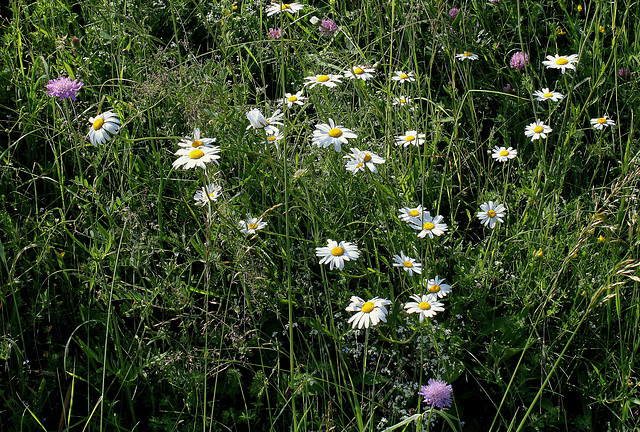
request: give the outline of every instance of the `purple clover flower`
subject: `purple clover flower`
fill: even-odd
[[[424,396],[424,402],[428,404],[432,407],[436,407],[441,410],[450,407],[452,403],[452,388],[450,384],[440,380],[429,379],[427,386],[422,386],[419,395]]]
[[[630,70],[626,68],[623,67],[618,70],[618,75],[622,78],[629,78],[630,74]]]
[[[339,27],[335,24],[334,20],[327,18],[328,19],[323,19],[319,27],[319,31],[325,36],[329,36],[333,34],[338,28]]]
[[[70,98],[74,101],[76,100],[76,96],[81,87],[85,84],[76,80],[71,81],[69,77],[59,77],[56,79],[50,80],[46,86],[47,90],[46,93],[54,97],[59,97],[60,101],[66,98]]]
[[[524,68],[529,62],[529,56],[525,53],[521,51],[514,53],[510,60],[510,64],[511,68],[513,68],[519,70]]]
[[[448,13],[451,18],[455,20],[460,11],[458,8],[454,7],[450,9]]]
[[[283,33],[281,28],[272,28],[270,29],[269,30],[269,37],[272,39],[281,39]]]

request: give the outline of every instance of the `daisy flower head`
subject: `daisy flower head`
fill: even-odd
[[[441,410],[450,407],[452,403],[452,386],[441,380],[428,379],[428,385],[422,386],[420,392],[417,393],[425,398],[423,401],[432,407],[436,407]]]
[[[197,148],[203,146],[207,147],[211,147],[211,144],[217,140],[214,138],[202,138],[201,133],[199,128],[195,128],[193,138],[187,136],[178,143],[179,146],[183,148]]]
[[[431,238],[443,235],[448,229],[447,225],[441,222],[444,218],[440,215],[432,217],[429,211],[423,211],[421,217],[413,219],[409,221],[411,228],[415,230],[419,230],[418,237],[423,238],[428,235]]]
[[[348,312],[357,312],[348,321],[355,330],[356,326],[360,329],[378,325],[381,321],[386,323],[386,316],[388,312],[385,306],[390,305],[392,301],[376,297],[365,302],[362,298],[353,295],[350,299],[350,304],[345,310]]]
[[[273,2],[266,7],[265,11],[268,17],[278,14],[285,11],[291,14],[296,13],[303,9],[305,5],[298,3],[284,3],[280,4],[275,2]]]
[[[418,221],[419,224],[419,218],[423,212],[423,208],[420,204],[416,208],[412,208],[406,207],[399,209],[400,213],[398,216],[400,219],[406,222]]]
[[[416,145],[414,146],[422,145],[426,136],[425,134],[419,134],[417,131],[414,130],[410,131],[405,131],[405,135],[397,136],[395,137],[396,145],[402,145],[406,147],[410,145]]]
[[[444,283],[445,279],[441,279],[437,276],[433,279],[429,279],[425,284],[426,289],[428,290],[428,294],[437,298],[442,298],[452,291],[452,287],[449,285]]]
[[[409,314],[415,313],[419,314],[419,321],[423,322],[425,318],[430,318],[436,315],[437,312],[444,312],[444,304],[437,301],[437,297],[433,295],[413,295],[409,297],[415,301],[413,302],[407,302],[404,307]]]
[[[188,147],[179,149],[174,155],[181,156],[173,162],[172,166],[175,168],[182,167],[184,170],[198,167],[206,170],[208,163],[213,162],[217,164],[220,157],[218,154],[220,150],[219,147],[211,147],[201,146],[197,148]]]
[[[392,105],[397,106],[395,105],[405,106],[409,106],[413,103],[411,98],[404,96],[400,95],[400,96],[396,98],[394,97],[392,100]]]
[[[575,70],[576,68],[575,66],[578,60],[578,54],[573,54],[568,56],[564,56],[556,54],[555,56],[550,55],[546,56],[547,60],[543,61],[543,63],[547,68],[560,69],[563,75],[566,71],[566,69],[570,69]]]
[[[332,271],[335,267],[341,270],[344,268],[344,261],[355,260],[359,258],[360,254],[357,247],[351,243],[342,241],[338,243],[338,242],[328,239],[327,247],[316,247],[316,256],[322,257],[318,264],[329,264]]]
[[[456,54],[455,56],[458,60],[463,61],[468,59],[469,60],[478,60],[479,58],[479,56],[470,52],[467,51],[459,54]]]
[[[531,137],[531,141],[533,141],[542,138],[546,138],[548,133],[552,132],[552,128],[546,125],[542,121],[538,121],[535,122],[528,125],[525,130],[525,134],[527,137]]]
[[[517,155],[517,150],[510,147],[507,148],[503,146],[501,147],[495,146],[494,150],[493,148],[492,158],[496,159],[499,162],[506,162],[507,160],[515,158]]]
[[[253,218],[248,214],[246,220],[242,220],[238,222],[240,229],[241,233],[248,234],[255,234],[257,230],[263,229],[267,224],[267,222],[265,222],[260,218]]]
[[[316,75],[303,78],[307,81],[304,84],[304,86],[309,86],[309,88],[313,88],[318,85],[326,86],[327,87],[332,88],[337,86],[337,84],[341,83],[340,79],[342,78],[342,75],[326,74],[322,74],[320,75]]]
[[[278,104],[286,104],[288,108],[292,108],[294,104],[296,105],[303,106],[307,97],[303,96],[303,89],[295,94],[285,93],[285,97],[277,100]]]
[[[373,78],[375,71],[371,68],[367,68],[363,66],[355,66],[350,69],[343,72],[345,77],[352,79],[361,79],[365,81]]]
[[[320,147],[327,147],[333,144],[336,152],[341,152],[341,145],[347,143],[349,139],[357,138],[357,135],[350,130],[341,125],[335,123],[333,119],[329,119],[329,124],[321,124],[323,123],[316,124],[316,129],[313,133],[312,143]]]
[[[57,97],[61,100],[64,100],[66,98],[70,98],[74,101],[76,100],[76,96],[78,92],[84,84],[76,79],[72,81],[70,78],[62,76],[55,79],[49,81],[47,85],[45,86],[47,90],[44,92],[53,97]]]
[[[392,81],[396,81],[399,83],[412,82],[416,81],[414,74],[412,71],[405,72],[403,71],[395,71],[393,76],[391,77]]]
[[[609,116],[603,116],[605,117],[595,118],[591,119],[590,122],[594,129],[601,130],[606,127],[613,126],[617,123],[611,119],[607,117]]]
[[[401,251],[400,255],[394,255],[394,260],[393,267],[400,267],[404,269],[411,277],[414,273],[421,274],[421,264],[414,259],[407,256]]]
[[[494,203],[493,200],[485,203],[481,204],[481,211],[478,212],[477,217],[481,222],[484,226],[488,226],[493,230],[497,222],[502,222],[506,214],[506,208],[501,204]]]
[[[547,88],[543,88],[542,90],[538,90],[533,93],[533,96],[535,96],[537,101],[541,101],[550,100],[554,102],[558,102],[560,100],[564,98],[564,95],[558,92],[551,91]]]
[[[92,144],[95,146],[108,142],[111,138],[110,134],[117,134],[120,128],[120,121],[117,114],[116,114],[111,111],[107,111],[94,117],[90,117],[89,120],[91,127],[87,136]]]
[[[222,188],[217,185],[212,183],[207,185],[201,189],[196,192],[193,197],[196,202],[195,204],[201,207],[205,205],[210,202],[216,202],[221,193]]]
[[[275,143],[280,140],[284,138],[284,136],[283,132],[278,129],[274,128],[273,128],[266,131],[266,141]]]
[[[255,128],[253,129],[264,129],[268,133],[273,133],[278,129],[273,125],[283,125],[282,121],[283,119],[283,113],[278,109],[271,117],[267,118],[263,115],[259,109],[255,108],[245,114],[251,124],[245,129]]]
[[[354,173],[354,174],[359,171],[364,171],[365,167],[374,173],[378,173],[377,167],[374,165],[385,163],[384,159],[373,153],[359,150],[358,148],[351,148],[351,153],[343,157],[349,160],[346,165],[346,169]]]

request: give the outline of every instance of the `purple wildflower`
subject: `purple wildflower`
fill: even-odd
[[[458,8],[453,7],[453,8],[450,9],[448,13],[451,18],[454,19],[456,18],[460,11]]]
[[[529,62],[529,56],[525,53],[521,51],[520,52],[516,52],[511,58],[510,62],[510,66],[515,69],[519,70],[525,67]]]
[[[417,394],[424,396],[424,402],[428,404],[432,407],[436,407],[441,410],[450,407],[452,403],[452,386],[441,380],[429,379],[427,386],[422,386],[421,391]]]
[[[281,28],[276,28],[278,29],[272,28],[270,29],[269,30],[269,37],[272,39],[281,39],[283,33]]]
[[[618,75],[622,78],[629,78],[630,74],[630,70],[626,68],[623,67],[618,70]]]
[[[500,0],[489,0],[490,3],[496,4],[500,2]]]
[[[335,24],[334,20],[330,19],[327,18],[322,20],[320,25],[319,27],[319,31],[325,36],[329,36],[333,34],[338,28],[339,27]]]
[[[503,86],[503,91],[506,93],[515,94],[516,92],[516,90],[514,88],[513,89],[509,83],[504,87]]]
[[[78,81],[77,79],[72,81],[67,77],[60,77],[54,80],[50,80],[46,86],[47,90],[46,93],[54,97],[59,97],[60,100],[71,97],[70,98],[75,101],[76,100],[76,96],[78,92],[83,85],[83,83]]]

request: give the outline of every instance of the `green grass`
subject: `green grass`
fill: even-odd
[[[0,415],[7,430],[376,431],[380,430],[551,431],[634,431],[640,428],[640,400],[637,353],[640,345],[638,198],[640,189],[640,147],[637,136],[640,81],[640,5],[631,1],[559,2],[384,2],[310,1],[300,13],[265,16],[267,3],[250,1],[54,2],[14,0],[2,13],[1,114],[4,140],[0,150]],[[205,171],[172,169],[179,141],[197,129],[221,148],[219,163]],[[421,323],[402,307],[436,275],[454,288],[442,301],[445,311]],[[305,88],[306,104],[288,109],[276,100],[302,89],[306,76],[339,73],[358,65],[375,68],[371,81],[344,79],[336,88]],[[356,331],[348,324],[350,296],[390,299],[387,323]],[[443,218],[449,230],[442,236],[423,239],[397,216],[401,208],[420,206]],[[338,152],[311,144],[314,127],[332,119],[358,134]],[[355,243],[361,256],[338,270],[320,264],[315,251],[330,239]],[[90,117],[109,110],[117,112],[123,127],[106,144],[93,147],[87,138]],[[268,116],[283,108],[285,137],[275,144],[249,125],[246,113],[256,107]],[[430,409],[417,393],[432,377],[452,384],[454,404],[446,410]],[[44,92],[46,83],[60,75],[84,82],[76,101],[55,99]],[[378,173],[345,170],[350,146],[384,157]],[[476,216],[482,203],[492,200],[507,206],[506,218],[493,229],[482,226]],[[541,61],[553,54],[579,54],[575,72],[546,69]],[[422,274],[410,277],[392,263],[400,250],[422,264]],[[222,196],[201,208],[192,196],[209,182],[222,186]],[[523,131],[537,119],[554,128],[547,138],[531,141]],[[243,234],[238,223],[250,214],[269,223],[254,235]],[[394,137],[413,130],[426,134],[421,146],[396,146]],[[494,146],[515,147],[517,157],[501,164],[490,156]],[[560,102],[536,101],[533,92],[546,87],[566,95]],[[334,18],[339,31],[324,36],[310,18]],[[522,71],[510,67],[509,59],[517,51],[527,52],[531,60]],[[416,81],[399,84],[389,78],[398,70],[415,72]],[[607,115],[616,125],[595,131],[589,120]],[[480,59],[459,61],[454,56],[469,50]],[[393,97],[411,97],[412,106],[393,105]],[[283,39],[270,39],[271,28],[283,28]],[[461,11],[455,20],[447,14],[454,5]]]

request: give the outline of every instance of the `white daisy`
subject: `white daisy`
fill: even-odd
[[[241,233],[248,234],[255,234],[257,230],[263,229],[267,224],[267,222],[265,222],[260,218],[253,218],[248,214],[246,220],[242,220],[238,223],[241,229]]]
[[[554,102],[558,102],[560,100],[564,98],[564,95],[558,92],[552,91],[551,91],[547,88],[543,88],[542,90],[538,90],[534,92],[533,96],[536,96],[536,100],[540,101],[551,100]]]
[[[479,56],[470,52],[463,52],[465,53],[457,54],[455,56],[458,60],[463,61],[467,59],[470,60],[475,60],[479,59]]]
[[[542,138],[546,138],[548,133],[552,132],[552,128],[546,126],[543,122],[539,120],[527,126],[525,130],[525,134],[527,137],[531,137],[531,141],[533,141]]]
[[[554,56],[548,55],[546,60],[542,62],[547,68],[551,68],[560,69],[563,74],[565,73],[566,69],[570,69],[575,70],[575,65],[578,60],[578,55],[574,54],[567,56],[562,56],[557,54]]]
[[[608,116],[603,116],[605,117],[595,118],[591,119],[590,122],[594,129],[601,130],[605,127],[612,126],[616,124],[612,119],[608,118]]]
[[[407,256],[401,251],[400,255],[394,255],[394,260],[393,267],[400,267],[404,269],[411,277],[414,273],[421,274],[421,264],[416,262],[416,260]]]
[[[501,204],[494,203],[493,201],[489,201],[489,202],[481,204],[481,211],[477,213],[477,217],[481,222],[485,226],[489,226],[491,229],[495,228],[496,222],[503,222],[503,218],[506,214],[506,208]]]
[[[517,155],[517,150],[510,147],[507,148],[503,146],[501,147],[495,146],[494,150],[493,148],[492,158],[496,159],[499,162],[506,162],[507,160],[515,158]]]
[[[316,124],[316,129],[313,133],[312,143],[320,147],[327,147],[333,144],[336,152],[341,152],[341,145],[347,143],[349,139],[357,138],[357,135],[350,130],[341,125],[335,123],[333,119],[329,119],[329,124]]]
[[[413,103],[411,98],[407,97],[400,95],[402,96],[396,97],[395,96],[392,100],[392,105],[397,106],[395,105],[405,106],[409,106]]]
[[[197,148],[188,147],[186,148],[181,148],[174,154],[180,157],[171,164],[175,169],[181,166],[184,170],[196,167],[206,169],[206,164],[212,162],[219,164],[217,160],[221,157],[217,153],[221,150],[217,147],[209,147],[201,146]]]
[[[376,164],[380,164],[385,162],[385,160],[373,153],[359,150],[358,148],[351,148],[351,154],[345,155],[344,158],[349,160],[346,165],[346,169],[354,173],[354,174],[359,171],[364,171],[365,167],[374,173],[379,173],[375,165]]]
[[[360,329],[378,325],[381,321],[386,323],[386,316],[388,312],[385,306],[391,304],[391,301],[376,297],[366,302],[361,298],[353,295],[350,299],[350,304],[345,310],[348,312],[357,312],[347,322],[352,324],[352,329],[357,327]]]
[[[339,243],[328,238],[328,243],[326,247],[316,247],[316,255],[323,258],[318,262],[321,264],[329,264],[332,271],[335,266],[339,269],[343,269],[345,261],[355,260],[359,258],[360,254],[357,247],[351,243],[342,241]]]
[[[247,117],[251,124],[246,128],[247,130],[251,128],[258,129],[264,129],[268,133],[274,133],[278,129],[273,125],[283,125],[282,121],[284,114],[278,109],[271,117],[267,118],[256,107],[246,114]]]
[[[413,219],[409,221],[411,228],[415,230],[421,230],[417,237],[423,238],[428,235],[431,238],[442,235],[448,230],[447,225],[441,222],[444,218],[440,215],[432,217],[429,211],[423,211],[421,217]]]
[[[425,134],[419,134],[417,131],[414,130],[410,131],[405,131],[405,135],[397,136],[395,137],[396,145],[402,145],[405,147],[412,145],[418,146],[424,143]]]
[[[409,82],[413,82],[417,79],[414,78],[414,73],[410,71],[409,72],[399,71],[395,71],[393,76],[390,78],[394,81],[401,83]]]
[[[407,302],[404,307],[407,311],[407,313],[419,313],[419,322],[423,322],[426,317],[430,318],[436,315],[437,312],[444,312],[444,304],[437,301],[437,297],[430,295],[413,295],[409,297],[416,302]]]
[[[368,80],[372,78],[375,71],[371,68],[367,68],[363,66],[355,66],[350,69],[343,72],[345,77],[352,79],[357,79]]]
[[[429,292],[429,295],[439,298],[442,298],[452,291],[452,287],[449,285],[444,283],[445,279],[440,279],[437,275],[434,279],[429,279],[425,284],[425,286]]]
[[[278,14],[284,11],[292,14],[298,12],[304,8],[304,5],[299,3],[283,3],[281,4],[273,2],[266,7],[265,11],[268,17]]]
[[[309,76],[304,78],[306,81],[303,86],[309,86],[311,89],[318,85],[322,85],[331,88],[336,87],[338,83],[341,83],[340,79],[342,78],[342,75],[338,75],[330,74],[326,75],[322,74],[322,75]]]
[[[116,134],[120,128],[120,121],[117,114],[116,114],[111,111],[107,111],[94,117],[90,117],[89,120],[91,127],[87,136],[92,144],[95,146],[108,142],[111,138],[109,134]]]
[[[295,94],[285,93],[285,97],[277,100],[278,104],[286,104],[288,108],[292,108],[294,104],[302,106],[304,105],[304,101],[308,98],[303,95],[303,89]]]
[[[271,142],[275,142],[279,141],[284,138],[284,136],[283,132],[278,129],[274,128],[267,131],[266,141]]]
[[[221,187],[212,183],[195,192],[193,199],[197,202],[195,204],[198,206],[203,206],[210,202],[215,202],[221,194]]]
[[[419,223],[419,218],[423,211],[423,207],[419,204],[416,208],[412,208],[406,207],[400,209],[400,214],[397,216],[403,221],[407,222],[418,221],[415,223]]]
[[[216,147],[209,145],[216,141],[216,138],[201,138],[200,128],[195,128],[193,138],[187,136],[178,143],[179,146],[183,148],[197,148],[202,146],[209,147]]]

